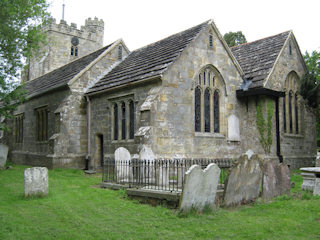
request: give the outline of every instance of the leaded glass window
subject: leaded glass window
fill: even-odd
[[[46,107],[44,107],[36,109],[36,140],[39,141],[46,141],[48,138],[48,112]]]
[[[129,137],[130,139],[134,139],[134,102],[132,101],[130,101],[129,106],[129,113],[130,117],[129,115],[130,120],[129,131]]]
[[[204,106],[205,128],[205,132],[210,132],[210,92],[208,88],[205,90],[204,99]]]
[[[195,130],[196,132],[200,132],[201,130],[201,91],[199,87],[198,86],[195,90]]]
[[[121,129],[122,129],[121,133],[122,131],[122,139],[126,139],[126,106],[124,102],[123,102],[121,106],[122,112]]]
[[[23,141],[23,121],[24,115],[22,114],[18,114],[20,115],[16,115],[14,118],[15,141],[17,143],[22,143]]]
[[[216,89],[213,96],[214,110],[214,131],[215,133],[219,133],[220,131],[219,114],[219,93]]]
[[[113,134],[114,132],[114,140],[118,140],[118,105],[116,104],[114,104],[114,109],[113,107],[114,113],[113,115],[114,119],[114,129],[112,130],[114,130]]]
[[[294,132],[293,131],[293,121],[292,106],[292,102],[293,98],[292,93],[290,90],[289,97],[289,123],[290,133]]]

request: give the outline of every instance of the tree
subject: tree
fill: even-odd
[[[242,44],[247,42],[246,38],[242,32],[243,31],[240,31],[236,32],[229,32],[225,34],[224,33],[224,38],[227,43],[229,47],[238,46],[236,45]]]
[[[0,3],[0,102],[1,106],[0,111],[0,117],[11,117],[12,111],[16,108],[19,103],[25,99],[25,92],[20,84],[19,79],[23,64],[27,58],[31,56],[38,49],[40,44],[45,42],[45,34],[41,32],[41,24],[44,24],[48,20],[49,14],[47,11],[48,5],[45,0],[1,0]],[[5,125],[0,123],[0,130],[7,129]]]
[[[316,116],[317,134],[317,138],[318,146],[320,146],[320,53],[316,51],[313,51],[311,55],[307,52],[305,53],[304,58],[305,61],[307,66],[308,71],[302,78],[300,84],[300,94],[303,98],[307,100],[309,106],[313,108],[315,110]]]

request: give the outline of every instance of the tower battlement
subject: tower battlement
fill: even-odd
[[[25,74],[25,81],[34,79],[44,74],[70,62],[78,58],[97,50],[103,46],[104,26],[103,20],[96,17],[92,19],[91,18],[85,19],[85,25],[78,28],[76,23],[71,23],[69,26],[65,20],[61,20],[57,24],[56,19],[52,18],[49,21],[47,25],[43,26],[43,31],[47,33],[47,38],[48,44],[41,47],[41,53],[30,59],[28,74]]]
[[[80,26],[79,30],[76,23],[71,23],[69,26],[65,20],[60,20],[60,22],[56,24],[56,19],[52,18],[50,19],[48,24],[42,28],[44,31],[49,33],[53,31],[54,32],[58,32],[62,34],[65,34],[75,36],[86,39],[90,40],[95,41],[102,46],[103,41],[104,27],[104,22],[101,18],[100,20],[96,17],[93,19],[89,18],[85,20],[85,26]]]

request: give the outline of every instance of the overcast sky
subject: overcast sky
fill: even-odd
[[[104,41],[104,45],[108,44],[120,38],[124,40],[126,44],[131,51],[138,48],[199,24],[210,19],[213,19],[221,34],[231,31],[242,31],[246,37],[248,42],[280,33],[292,29],[302,52],[315,50],[320,51],[320,0],[244,0],[239,1],[233,0],[65,0],[65,19],[70,26],[71,21],[77,24],[78,28],[84,24],[86,18],[91,17],[97,17],[105,22]],[[59,22],[62,17],[62,8],[63,0],[48,0],[51,4],[50,11],[54,18]]]

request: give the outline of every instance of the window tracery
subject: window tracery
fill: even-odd
[[[195,132],[216,133],[221,133],[221,117],[220,113],[221,97],[221,90],[224,90],[224,83],[222,78],[216,69],[213,66],[209,65],[202,69],[199,73],[197,77],[197,85],[194,91],[194,126]],[[216,84],[218,80],[219,84]]]
[[[299,103],[298,86],[299,77],[294,71],[289,73],[285,82],[285,89],[284,87],[285,96],[283,99],[283,105],[282,103],[283,112],[282,110],[283,132],[285,133],[296,134],[300,134],[301,132],[301,119],[299,119],[301,116]]]

